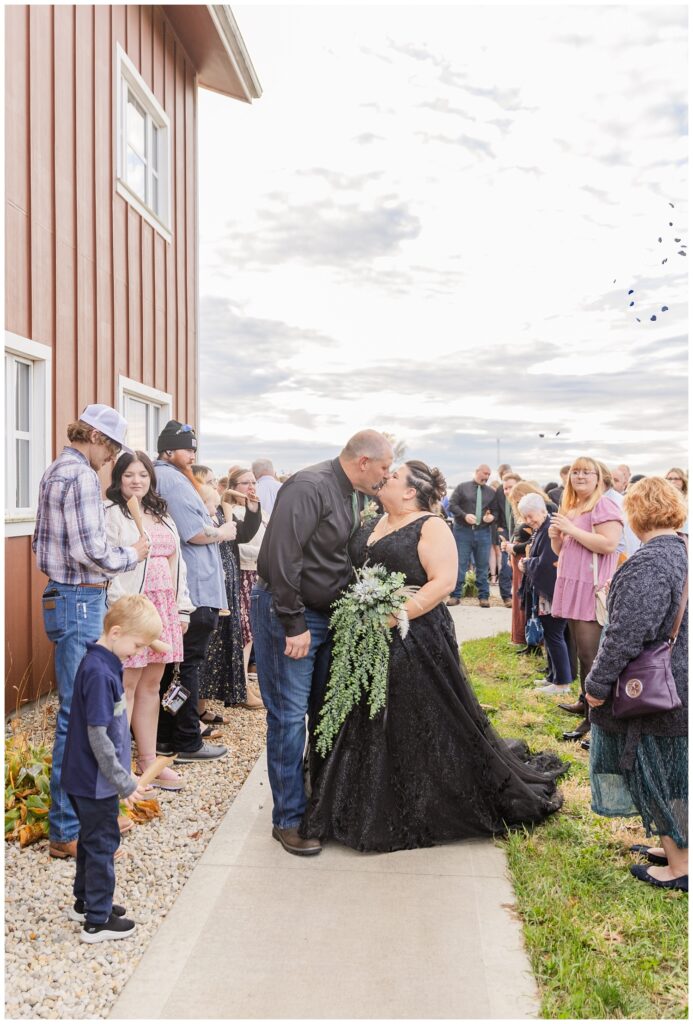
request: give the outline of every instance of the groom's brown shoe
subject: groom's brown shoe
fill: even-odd
[[[272,830],[273,837],[280,842],[284,849],[289,853],[301,856],[308,856],[320,854],[322,848],[319,840],[311,838],[309,839],[304,839],[299,836],[297,827],[281,829],[274,826]]]

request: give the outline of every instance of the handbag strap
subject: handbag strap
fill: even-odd
[[[687,604],[688,594],[688,572],[686,572],[682,594],[676,618],[669,636],[669,642],[671,646],[675,643],[680,629]],[[688,562],[688,539],[685,534],[679,533],[678,536],[683,540],[686,551],[686,557]]]
[[[594,587],[594,593],[596,594],[599,588],[598,567],[598,557],[596,552],[592,552],[593,581]],[[593,524],[592,524],[591,528],[593,533],[597,534]]]

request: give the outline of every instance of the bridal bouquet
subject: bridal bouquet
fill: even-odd
[[[404,586],[405,576],[401,573],[390,573],[380,564],[356,570],[356,581],[334,605],[330,623],[333,633],[332,663],[325,699],[316,731],[318,753],[325,757],[352,708],[357,705],[362,693],[367,693],[371,719],[386,703],[391,631],[388,622],[392,614],[398,619],[397,627],[403,640],[409,630],[409,620],[402,606],[419,587]]]

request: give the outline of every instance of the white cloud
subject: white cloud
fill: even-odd
[[[200,98],[202,430],[216,445],[279,446],[290,469],[336,449],[351,431],[380,416],[382,427],[402,428],[426,456],[452,472],[465,472],[480,457],[493,462],[500,429],[518,467],[536,475],[544,458],[560,448],[563,462],[579,441],[649,472],[685,454],[685,402],[677,386],[685,372],[686,264],[673,237],[686,238],[686,19],[677,7],[326,7],[234,7],[265,93],[251,108],[208,93]],[[218,394],[225,367],[228,378],[247,378],[252,400],[226,410]],[[550,450],[537,443],[542,426],[561,421],[570,433]]]

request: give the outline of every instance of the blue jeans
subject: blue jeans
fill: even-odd
[[[51,804],[49,815],[50,839],[65,843],[73,840],[79,835],[79,821],[68,796],[61,786],[61,770],[75,678],[79,666],[86,652],[86,644],[97,640],[101,634],[106,606],[106,594],[105,589],[62,584],[49,580],[42,599],[44,626],[48,638],[55,643],[55,670],[59,704],[53,749],[50,786]]]
[[[107,798],[95,799],[75,795],[70,798],[79,820],[79,835],[76,859],[76,871],[73,889],[75,899],[84,901],[86,905],[86,920],[90,923],[103,924],[110,918],[112,911],[112,902],[115,886],[114,855],[120,845],[120,833],[118,824],[119,800],[117,794]]]
[[[501,598],[505,600],[512,598],[512,569],[509,557],[507,551],[502,551],[501,565],[499,570],[498,579]]]
[[[546,653],[549,666],[548,681],[561,685],[572,683],[573,677],[567,642],[567,620],[549,615],[538,616],[543,628]]]
[[[280,829],[293,828],[300,824],[306,805],[303,764],[306,741],[306,715],[312,729],[323,701],[329,670],[331,643],[328,615],[306,608],[304,614],[311,637],[309,653],[304,659],[291,659],[284,654],[286,639],[285,631],[274,609],[270,591],[255,587],[252,592],[250,613],[259,685],[267,711],[267,757],[269,777],[273,796],[272,824]]]
[[[457,545],[458,555],[458,579],[452,597],[461,598],[466,573],[470,558],[473,554],[476,571],[476,580],[479,598],[488,600],[489,596],[489,588],[488,573],[491,542],[491,530],[490,525],[475,528],[469,525],[459,525],[455,523],[453,533]]]

